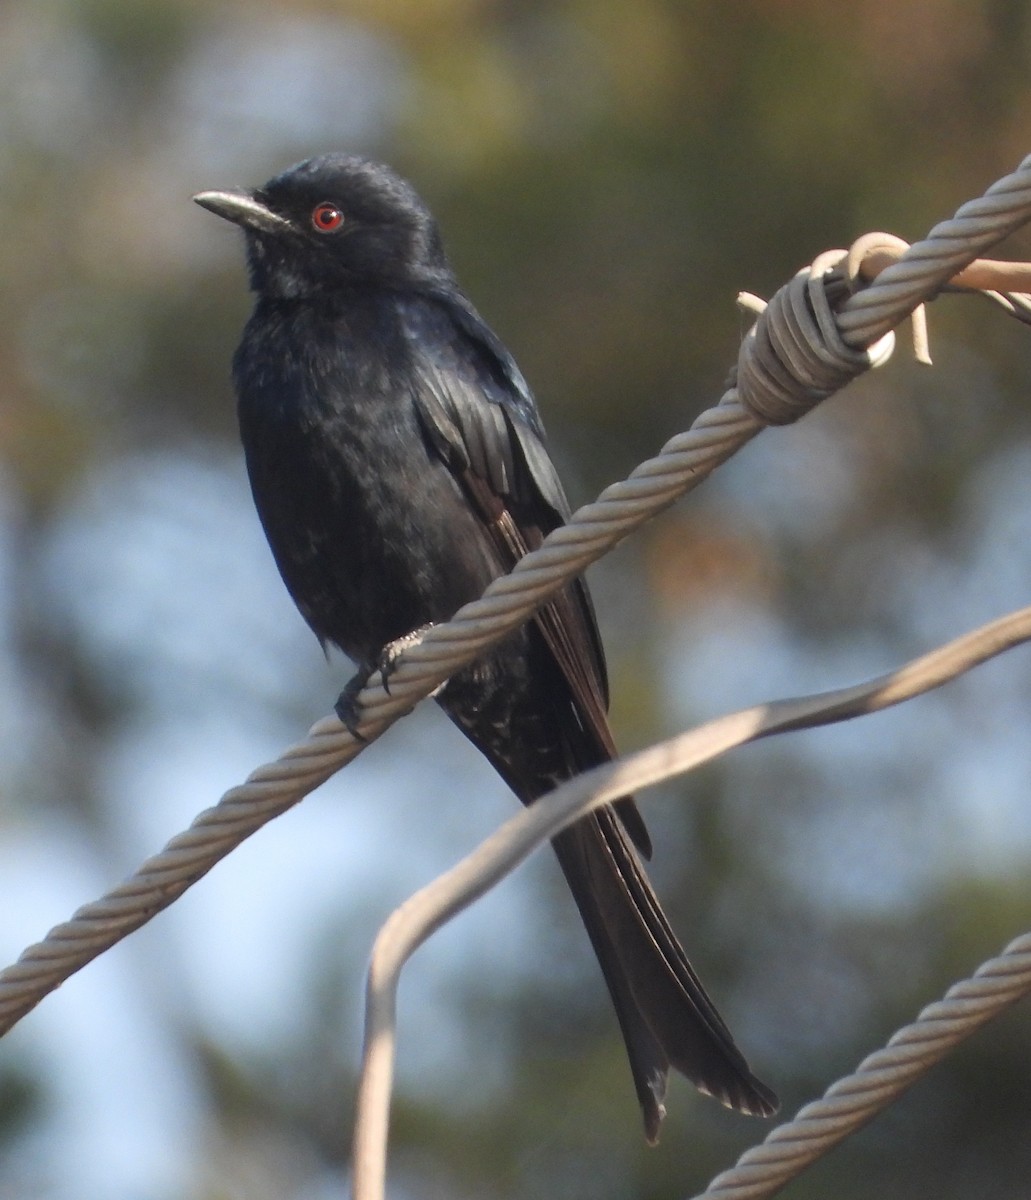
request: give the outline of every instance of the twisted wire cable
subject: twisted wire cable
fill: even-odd
[[[365,744],[455,672],[528,618],[542,603],[630,533],[692,489],[764,427],[764,419],[748,407],[733,383],[717,406],[702,413],[689,430],[671,439],[657,456],[644,462],[625,481],[612,485],[548,537],[542,545],[444,625],[433,628],[403,656],[386,690],[381,680],[365,688],[358,699],[362,718],[355,738],[333,718],[324,718],[311,729],[308,740],[256,771],[148,861],[133,876],[25,950],[16,963],[0,973],[0,1035],[61,982],[167,906],[253,832],[297,802],[358,754]],[[796,295],[792,305],[773,304],[757,325],[782,367],[777,376],[796,374],[801,406],[809,406],[875,362],[870,355],[853,351],[874,343],[985,249],[1031,217],[1031,161],[1028,157],[1014,173],[995,184],[982,199],[963,206],[952,221],[941,224],[864,290],[846,298],[835,316],[828,304],[816,320],[778,326],[787,308],[805,318],[805,301]],[[828,320],[841,329],[846,351],[836,359],[837,383],[808,376],[806,363],[835,361],[835,349],[819,342],[803,362],[801,339],[824,336]],[[814,272],[805,282],[808,298],[818,302],[821,277]],[[746,349],[739,363],[737,376],[751,381],[751,357]],[[758,386],[749,395],[762,396]]]
[[[845,341],[854,348],[870,345],[896,326],[901,318],[898,310],[909,311],[922,301],[930,299],[986,249],[1027,221],[1028,188],[1031,183],[1031,159],[1029,155],[1016,170],[993,184],[983,196],[963,204],[953,218],[936,225],[922,241],[913,245],[897,262],[889,266],[877,277],[876,286],[856,293],[845,302],[838,315],[838,326]]]
[[[915,1021],[896,1032],[884,1048],[865,1058],[854,1072],[833,1084],[822,1098],[804,1106],[792,1121],[776,1127],[762,1143],[745,1152],[734,1167],[714,1178],[704,1192],[693,1198],[716,1197],[720,1200],[766,1200],[808,1166],[869,1121],[946,1056],[959,1043],[1031,991],[1031,932],[1012,941],[999,956],[984,962],[971,977],[950,987],[943,999],[924,1008]]]

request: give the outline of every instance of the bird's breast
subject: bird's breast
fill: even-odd
[[[361,662],[373,658],[385,644],[425,624],[445,620],[466,601],[476,597],[499,569],[487,534],[450,471],[427,442],[416,411],[413,389],[419,385],[409,347],[387,321],[353,318],[330,323],[309,317],[262,316],[259,309],[247,330],[233,367],[241,432],[254,499],[279,570],[298,607],[316,633]]]

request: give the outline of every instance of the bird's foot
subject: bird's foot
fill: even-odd
[[[337,717],[356,741],[367,744],[367,740],[359,731],[361,712],[361,706],[358,699],[371,677],[375,673],[376,667],[362,667],[348,682],[338,698],[334,707]]]
[[[404,652],[422,641],[426,633],[433,627],[432,623],[428,623],[395,640],[384,647],[380,654],[377,666],[372,673],[379,671],[382,685],[385,691],[390,694],[389,679],[397,667]]]
[[[378,673],[384,690],[390,695],[389,679],[400,661],[404,651],[420,643],[432,624],[426,624],[386,645],[372,665],[363,665],[348,682],[336,701],[335,711],[338,718],[356,740],[363,742],[368,741],[359,731],[361,712],[360,696],[372,677]]]

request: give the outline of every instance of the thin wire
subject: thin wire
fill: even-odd
[[[535,850],[590,810],[626,794],[634,794],[713,760],[730,749],[773,735],[845,721],[893,706],[938,687],[1007,650],[1031,640],[1031,607],[1004,616],[870,682],[818,695],[780,701],[739,711],[576,777],[518,813],[456,865],[407,900],[388,919],[375,940],[367,981],[365,1037],[355,1120],[352,1163],[354,1200],[382,1200],[384,1195],[396,1029],[396,1000],[402,969],[413,953],[429,936],[511,872]],[[935,1060],[943,1034],[928,1043],[926,1067],[921,1046],[908,1047],[897,1068],[878,1062],[878,1092],[857,1087],[842,1115],[857,1125],[868,1120]],[[823,1125],[808,1125],[798,1150],[761,1160],[762,1171],[749,1167],[749,1186],[769,1186],[771,1192],[830,1147]],[[994,1014],[985,1005],[968,1013],[950,1012],[948,1031],[957,1042]],[[1031,965],[1026,979],[1004,1003],[1011,1003],[1031,987]]]

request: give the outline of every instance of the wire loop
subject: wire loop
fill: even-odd
[[[821,255],[775,294],[741,344],[737,366],[737,390],[745,407],[766,425],[792,424],[829,396],[866,370],[885,363],[895,348],[892,330],[867,349],[856,349],[842,340],[834,310],[853,290],[839,266],[848,260],[847,251],[831,250]]]

